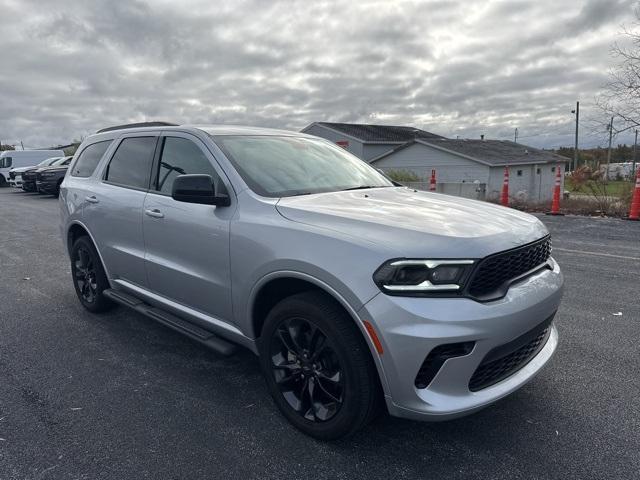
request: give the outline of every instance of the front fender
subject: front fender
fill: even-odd
[[[341,304],[345,309],[360,331],[368,347],[378,373],[385,396],[389,396],[389,391],[388,384],[381,359],[371,338],[358,312],[364,306],[360,304],[357,308],[343,295],[335,288],[330,284],[312,275],[298,271],[292,270],[280,270],[271,272],[265,275],[256,282],[251,290],[246,307],[248,309],[246,313],[248,319],[250,320],[251,330],[250,336],[255,339],[257,335],[253,328],[254,322],[252,316],[253,308],[260,290],[271,281],[281,278],[293,278],[303,280],[312,284],[324,291]],[[350,292],[349,296],[356,298],[354,293],[349,290],[342,282],[338,282],[341,284],[341,291]],[[379,292],[373,294],[372,298],[379,294]]]

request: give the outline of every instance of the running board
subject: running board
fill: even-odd
[[[237,349],[237,345],[227,341],[209,331],[202,328],[159,308],[151,306],[138,298],[124,292],[112,289],[106,289],[102,292],[106,297],[120,304],[130,308],[144,315],[205,345],[220,354],[225,356],[229,356],[235,353]]]

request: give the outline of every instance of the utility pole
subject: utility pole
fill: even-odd
[[[614,118],[612,115],[610,123],[608,127],[609,133],[609,139],[607,155],[607,162],[605,174],[604,176],[605,180],[608,180],[609,174],[609,166],[611,157],[612,139],[613,127],[612,129],[613,124],[613,120]]]
[[[575,114],[576,118],[575,129],[575,137],[574,158],[574,163],[573,167],[575,170],[578,166],[578,136],[579,114],[579,101],[577,101],[576,104]]]
[[[636,128],[635,133],[635,138],[634,143],[633,154],[632,171],[630,177],[631,177],[631,181],[634,182],[636,177],[636,157],[637,147],[638,131]]]
[[[518,137],[518,129],[516,126],[514,134],[514,143],[517,143]]]
[[[24,146],[22,141],[20,141],[21,146],[23,151],[24,151]]]

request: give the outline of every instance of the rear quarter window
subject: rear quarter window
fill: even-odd
[[[78,177],[90,177],[94,171],[112,141],[113,140],[108,140],[88,145],[88,146],[83,149],[73,167],[71,174],[71,176]]]

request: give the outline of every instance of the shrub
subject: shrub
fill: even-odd
[[[397,170],[393,169],[391,170],[385,171],[385,174],[393,180],[400,183],[407,182],[419,182],[423,180],[412,171],[404,170]]]

